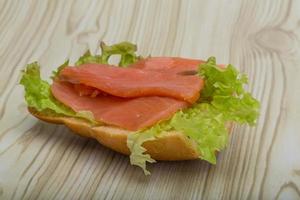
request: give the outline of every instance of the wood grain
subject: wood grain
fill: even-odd
[[[142,0],[62,1],[54,0],[10,1],[0,0],[0,167],[0,199],[250,199],[300,199],[300,110],[300,2],[296,0],[252,0],[239,1],[217,0],[208,1],[186,0]],[[127,40],[137,43],[141,54],[177,56],[197,58],[205,58],[214,54],[220,63],[232,63],[249,75],[249,90],[262,102],[261,115],[257,127],[235,126],[228,148],[218,156],[218,165],[212,166],[203,161],[169,162],[161,162],[149,166],[152,176],[144,176],[141,170],[130,165],[128,158],[103,147],[95,141],[74,135],[65,127],[48,124],[38,121],[28,114],[23,97],[23,88],[19,85],[20,71],[27,63],[37,60],[43,65],[42,73],[44,77],[48,77],[52,70],[69,58],[73,61],[88,48],[94,52],[101,40],[111,43]]]

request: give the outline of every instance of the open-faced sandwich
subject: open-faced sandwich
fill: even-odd
[[[199,158],[214,164],[216,163],[216,153],[226,147],[231,126],[233,122],[254,125],[259,113],[259,102],[242,88],[247,82],[247,76],[239,73],[232,65],[222,66],[217,65],[215,58],[211,57],[206,61],[174,57],[151,57],[143,58],[136,55],[136,46],[128,42],[124,42],[110,46],[101,43],[101,55],[91,55],[89,51],[82,56],[76,63],[71,65],[68,60],[52,74],[52,84],[42,80],[40,76],[40,65],[36,62],[28,64],[22,75],[20,83],[25,87],[25,97],[30,113],[41,120],[65,125],[80,135],[96,139],[102,144],[116,151],[130,156],[131,164],[139,166],[144,170],[145,174],[150,174],[146,169],[146,162],[152,163],[156,160],[186,160]],[[120,55],[120,60],[117,66],[108,64],[111,55]]]

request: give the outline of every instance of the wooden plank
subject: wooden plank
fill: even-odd
[[[295,0],[235,1],[160,0],[70,1],[8,1],[0,0],[0,7],[0,170],[0,199],[169,199],[300,199],[300,136],[299,132],[300,106],[300,2]],[[203,161],[160,162],[149,166],[153,175],[145,177],[141,170],[130,165],[128,158],[99,145],[96,141],[76,136],[64,127],[39,122],[28,114],[23,97],[23,88],[19,85],[20,71],[26,63],[37,60],[43,65],[42,72],[44,77],[49,76],[52,70],[69,58],[74,61],[89,47],[93,53],[101,40],[111,43],[127,40],[137,43],[141,54],[180,56],[204,59],[212,55],[217,56],[219,63],[232,63],[249,75],[249,90],[262,102],[261,115],[257,126],[252,128],[241,126],[235,126],[227,149],[218,156],[218,165],[212,166]]]

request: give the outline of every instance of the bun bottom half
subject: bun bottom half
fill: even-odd
[[[98,125],[96,126],[84,120],[78,118],[55,116],[48,116],[39,112],[32,108],[28,108],[29,112],[34,116],[39,119],[46,122],[57,124],[63,124],[72,130],[76,134],[86,137],[93,138],[103,145],[113,150],[126,155],[130,155],[130,152],[127,146],[127,137],[131,132],[123,129],[111,126],[103,125]],[[181,132],[175,131],[170,131],[163,134],[154,140],[145,142],[143,145],[147,150],[146,153],[150,154],[151,158],[158,160],[172,161],[179,160],[187,160],[198,159],[200,155],[197,151],[195,142],[191,140]],[[230,133],[232,125],[231,123],[227,125]]]

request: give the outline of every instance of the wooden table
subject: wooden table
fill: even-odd
[[[300,199],[300,0],[253,0],[244,1],[214,0],[210,1],[146,0],[63,1],[55,0],[34,1],[0,0],[0,162],[0,199],[170,199]],[[261,102],[261,114],[257,127],[235,126],[227,149],[219,154],[217,166],[213,166],[203,161],[165,162],[149,165],[152,175],[146,177],[140,169],[130,165],[128,158],[103,147],[93,140],[74,135],[66,127],[42,123],[28,114],[23,97],[23,88],[18,83],[21,71],[27,63],[37,60],[41,63],[43,76],[48,77],[53,69],[68,58],[74,61],[88,48],[95,52],[100,41],[115,43],[124,40],[131,41],[138,44],[139,52],[143,54],[177,56],[205,59],[212,55],[216,56],[219,63],[232,63],[249,75],[250,82],[249,89]]]

